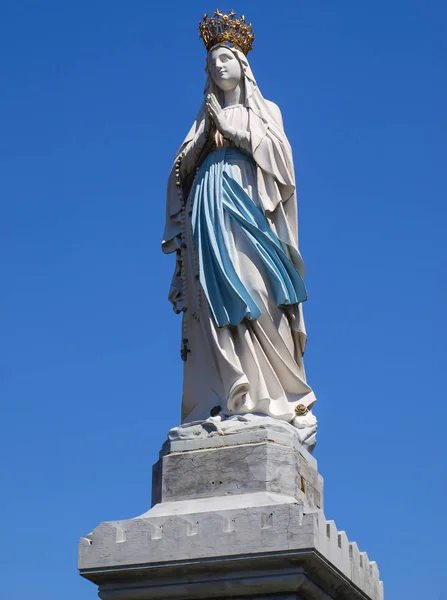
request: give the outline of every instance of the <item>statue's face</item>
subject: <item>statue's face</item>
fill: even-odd
[[[227,48],[223,47],[216,47],[208,54],[208,68],[212,79],[217,86],[224,91],[231,91],[240,83],[242,74],[241,65],[233,52]]]

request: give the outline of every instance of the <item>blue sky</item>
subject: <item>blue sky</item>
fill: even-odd
[[[75,2],[3,0],[0,5],[0,67],[2,124],[0,142],[1,347],[2,545],[0,557],[3,597],[84,600],[96,598],[95,588],[76,574],[77,539],[103,521],[137,516],[149,507],[152,465],[169,428],[179,423],[182,369],[179,353],[180,324],[166,299],[173,263],[161,253],[166,180],[173,157],[202,100],[205,53],[197,34],[198,20],[218,6],[197,1],[153,4],[146,0],[79,0]],[[300,203],[300,244],[307,266],[309,299],[305,307],[309,340],[306,362],[308,377],[318,396],[319,440],[315,453],[325,482],[325,513],[379,564],[387,600],[447,599],[443,577],[446,503],[446,279],[447,40],[445,33],[447,6],[442,0],[311,1],[258,1],[218,7],[242,12],[252,21],[257,43],[249,59],[263,94],[280,105],[294,154]]]

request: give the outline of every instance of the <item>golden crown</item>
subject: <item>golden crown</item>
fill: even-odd
[[[199,25],[199,34],[203,41],[207,50],[220,43],[228,43],[238,48],[246,55],[252,48],[255,37],[252,31],[252,27],[251,23],[247,24],[244,15],[237,19],[235,11],[231,11],[226,15],[217,9],[211,17],[206,14]]]

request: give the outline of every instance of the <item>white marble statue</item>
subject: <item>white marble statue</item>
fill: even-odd
[[[169,297],[176,313],[182,313],[182,356],[184,363],[182,423],[207,419],[214,407],[213,420],[220,411],[226,416],[252,414],[269,416],[305,428],[310,421],[316,430],[316,421],[310,410],[316,398],[306,379],[303,362],[306,335],[301,304],[307,297],[303,281],[305,269],[298,248],[295,179],[291,148],[285,133],[279,108],[262,96],[246,57],[254,38],[250,26],[232,12],[225,16],[217,10],[212,17],[205,16],[199,27],[208,52],[206,66],[207,78],[203,103],[191,128],[179,149],[168,181],[166,226],[163,243],[164,253],[176,253],[176,266]]]

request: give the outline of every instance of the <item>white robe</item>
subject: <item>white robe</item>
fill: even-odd
[[[293,419],[298,403],[310,408],[315,401],[314,393],[307,383],[302,359],[306,337],[301,305],[281,308],[276,305],[259,265],[244,236],[233,230],[235,252],[231,259],[238,274],[250,282],[250,287],[256,291],[263,307],[262,315],[256,320],[245,320],[237,326],[217,327],[210,312],[207,300],[196,277],[197,266],[190,220],[192,194],[189,193],[184,213],[176,193],[174,169],[168,185],[167,222],[163,245],[164,252],[178,251],[182,242],[187,245],[183,255],[183,266],[178,260],[169,298],[177,312],[183,311],[182,344],[187,351],[184,367],[182,422],[208,418],[211,408],[220,405],[224,411],[236,414],[259,413],[289,421]],[[245,57],[237,53],[244,68],[246,97],[243,105],[231,106],[225,109],[227,120],[236,130],[249,132],[248,141],[242,137],[238,144],[243,151],[252,155],[255,162],[241,160],[234,163],[239,183],[265,214],[273,231],[281,241],[300,274],[304,277],[304,265],[298,251],[297,230],[297,213],[293,165],[290,147],[283,130],[279,109],[262,98]],[[184,154],[183,170],[192,172],[198,165],[198,148],[204,125],[203,108],[180,150]],[[219,146],[223,140],[218,134],[216,140]]]

